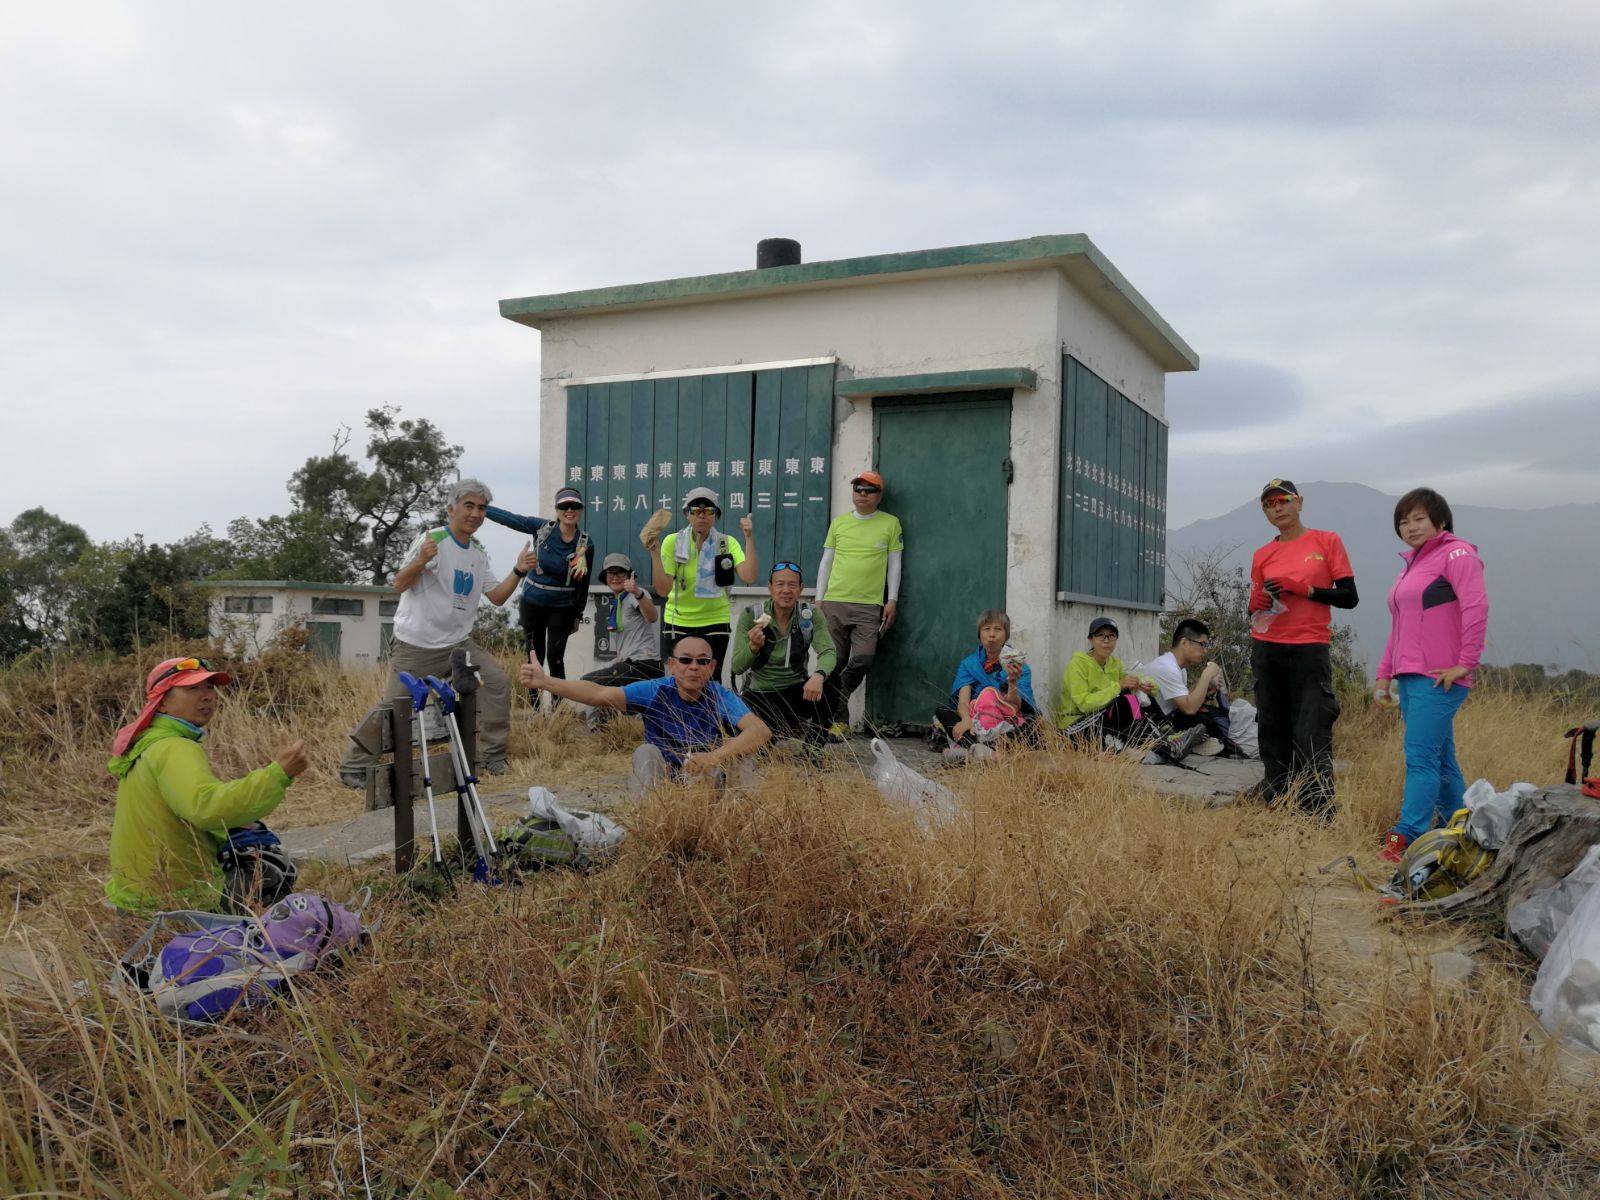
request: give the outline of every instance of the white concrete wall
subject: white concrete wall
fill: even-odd
[[[314,621],[336,623],[342,626],[340,662],[345,667],[374,667],[381,660],[382,626],[394,618],[380,616],[379,601],[399,598],[397,593],[352,593],[340,591],[324,592],[294,589],[226,588],[212,588],[209,628],[213,637],[239,640],[248,657],[254,657],[266,648],[281,631]],[[225,600],[229,595],[271,596],[274,610],[269,614],[238,614],[225,612]],[[323,596],[342,599],[359,599],[364,603],[361,617],[312,613],[312,600]]]
[[[1090,611],[1055,601],[1055,546],[1061,355],[1063,348],[1158,414],[1165,410],[1161,367],[1055,269],[1044,269],[919,279],[676,307],[567,318],[549,323],[543,332],[540,430],[542,495],[565,476],[566,380],[645,372],[685,372],[714,367],[836,356],[840,379],[1021,366],[1039,374],[1038,391],[1016,390],[1012,410],[1011,454],[1016,470],[1009,508],[1007,603],[1016,642],[1030,655],[1041,702],[1053,703],[1066,657],[1083,645]],[[849,510],[849,478],[871,462],[872,402],[837,399],[830,513]],[[1108,608],[1122,626],[1126,654],[1141,657],[1154,646],[1155,616]],[[568,646],[568,676],[592,670],[593,629],[588,623]],[[893,465],[886,464],[887,510],[893,511]]]

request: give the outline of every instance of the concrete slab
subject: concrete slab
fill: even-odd
[[[356,865],[376,859],[393,856],[394,850],[394,809],[388,807],[358,814],[347,819],[317,825],[287,828],[277,831],[286,850],[297,861],[327,861]],[[494,823],[509,822],[524,814],[526,802],[525,793],[499,792],[481,797]],[[456,802],[453,794],[448,800],[435,800],[441,837],[453,837],[456,827]],[[419,847],[424,847],[430,841],[427,806],[424,802],[413,808],[414,827]],[[419,854],[432,853],[423,848]]]
[[[1180,768],[1165,764],[1142,764],[1139,768],[1139,780],[1145,787],[1160,794],[1201,801],[1209,806],[1220,806],[1233,803],[1239,795],[1259,784],[1263,778],[1263,768],[1259,760],[1228,758],[1209,758],[1190,755]]]

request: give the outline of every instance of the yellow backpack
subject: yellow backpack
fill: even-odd
[[[1407,847],[1389,890],[1408,900],[1435,900],[1460,890],[1484,872],[1494,861],[1497,852],[1485,848],[1467,835],[1467,824],[1472,809],[1462,808],[1454,812],[1446,826],[1423,833]]]

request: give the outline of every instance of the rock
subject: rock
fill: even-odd
[[[1429,960],[1435,980],[1447,984],[1455,984],[1465,982],[1477,972],[1478,965],[1475,959],[1457,951],[1442,951],[1430,955]]]
[[[1375,937],[1359,935],[1347,935],[1344,940],[1347,951],[1354,957],[1370,959],[1378,956],[1380,941]]]

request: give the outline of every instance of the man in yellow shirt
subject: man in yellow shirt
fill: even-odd
[[[880,510],[884,488],[881,474],[869,470],[861,472],[851,480],[853,511],[836,516],[828,529],[817,575],[816,596],[838,654],[838,664],[828,680],[828,707],[832,717],[831,737],[841,741],[846,733],[848,700],[870,670],[880,636],[888,631],[895,621],[904,541],[899,519]]]

